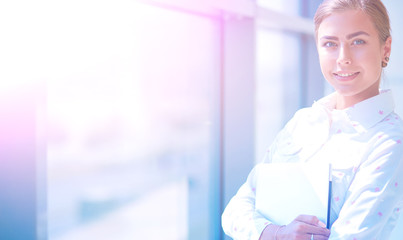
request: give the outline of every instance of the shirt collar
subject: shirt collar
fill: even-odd
[[[351,107],[341,110],[337,110],[335,111],[340,111],[347,116],[353,126],[358,130],[366,130],[372,127],[394,111],[394,106],[395,108],[392,92],[391,90],[382,90],[379,94],[375,96],[360,102]],[[314,105],[319,105],[325,108],[329,113],[335,110],[336,102],[336,93],[333,93],[317,101]]]

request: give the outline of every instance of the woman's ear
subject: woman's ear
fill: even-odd
[[[392,39],[390,35],[386,40],[384,45],[383,48],[383,58],[384,60],[387,56],[389,59],[391,52]]]

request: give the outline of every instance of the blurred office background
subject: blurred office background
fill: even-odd
[[[86,0],[32,1],[12,1],[2,4],[0,11],[1,33],[7,38],[1,38],[1,94],[19,92],[22,86],[32,89],[37,112],[36,118],[39,138],[46,131],[46,141],[36,145],[41,149],[34,153],[36,160],[35,176],[37,196],[29,195],[36,200],[36,219],[28,224],[36,224],[35,231],[39,239],[64,240],[156,239],[179,240],[199,240],[224,239],[220,224],[220,217],[224,207],[246,178],[253,165],[262,159],[273,138],[297,109],[308,106],[332,90],[323,79],[317,58],[312,19],[320,0],[210,0]],[[402,1],[384,0],[391,16],[393,35],[393,49],[390,63],[384,73],[383,88],[393,88],[399,114],[403,117],[403,30]],[[403,229],[397,229],[395,236],[403,234]]]

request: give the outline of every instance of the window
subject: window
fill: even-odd
[[[312,20],[297,16],[308,10],[305,5],[299,5],[300,1],[291,0],[278,2],[274,1],[259,1],[261,14],[258,19],[256,33],[256,104],[255,149],[257,162],[262,161],[266,151],[278,133],[298,109],[309,106],[324,95],[327,86],[320,71],[313,34],[313,25]],[[293,22],[289,26],[287,22]]]
[[[302,84],[300,58],[301,60],[301,48],[299,34],[286,33],[264,29],[257,29],[257,42],[256,46],[257,58],[256,106],[256,151],[257,161],[261,161],[267,148],[284,124],[301,105],[301,98],[302,94],[300,90]]]
[[[291,15],[300,15],[301,13],[300,9],[302,4],[302,0],[290,0],[278,1],[262,0],[258,0],[257,3],[258,6],[270,9],[279,12],[285,13]]]
[[[165,239],[209,239],[211,184],[211,169],[213,161],[219,161],[216,145],[219,136],[217,132],[220,77],[219,25],[216,19],[131,1],[87,1],[80,1],[80,9],[70,5],[68,27],[59,31],[67,39],[60,39],[65,46],[61,51],[65,57],[59,70],[54,72],[53,80],[48,82],[48,115],[49,123],[48,158],[48,192],[49,238],[54,240],[77,239],[160,239],[162,233]]]

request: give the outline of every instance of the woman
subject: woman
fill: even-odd
[[[364,239],[387,239],[396,222],[402,204],[403,188],[403,121],[394,112],[394,106],[391,91],[379,91],[382,69],[387,66],[391,52],[391,41],[389,19],[386,9],[380,0],[327,0],[320,5],[314,17],[317,47],[322,72],[325,78],[335,89],[334,93],[314,103],[312,107],[299,110],[279,134],[270,148],[264,162],[317,162],[325,160],[332,164],[333,185],[330,230],[315,216],[301,215],[287,225],[280,226],[259,214],[255,209],[255,196],[256,178],[255,169],[251,172],[246,182],[226,207],[222,217],[223,230],[234,239]]]

